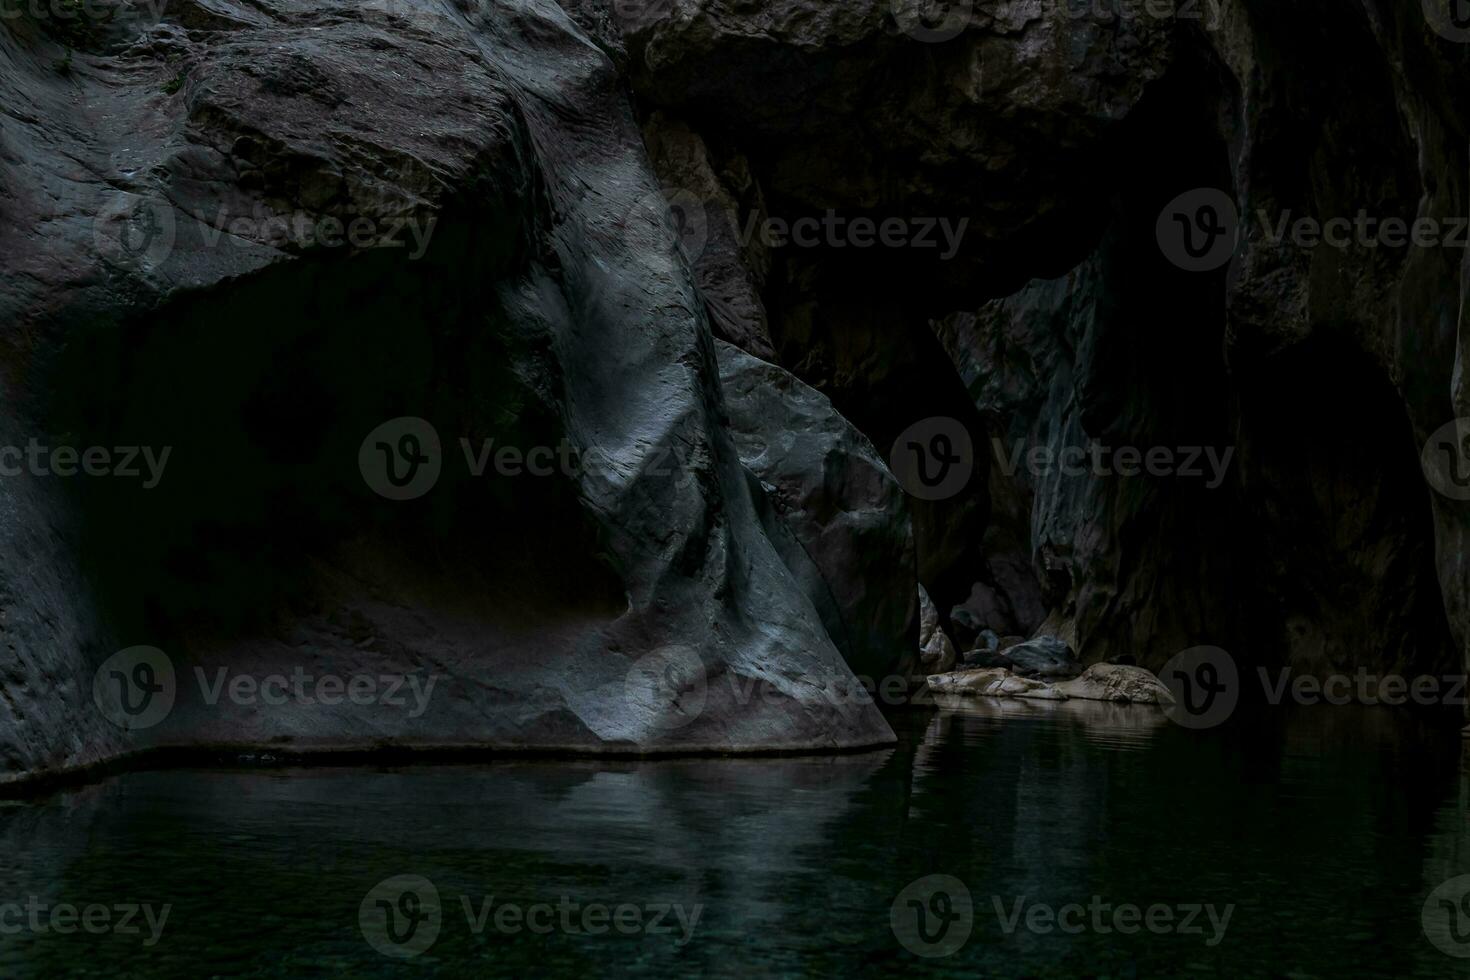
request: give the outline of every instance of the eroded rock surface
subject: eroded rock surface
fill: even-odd
[[[16,620],[66,622],[65,632],[12,636],[6,778],[89,764],[133,748],[267,745],[284,752],[366,746],[552,748],[592,751],[819,749],[879,744],[892,739],[761,526],[738,456],[719,420],[718,371],[703,309],[671,228],[638,204],[658,191],[636,122],[609,59],[554,2],[503,3],[468,12],[434,2],[388,10],[285,2],[245,7],[187,5],[75,53],[66,72],[53,67],[63,48],[41,25],[7,20],[0,56],[10,101],[1,236],[20,260],[2,274],[7,354],[9,428],[61,442],[172,447],[171,468],[155,488],[7,481],[17,532],[39,559],[61,539],[68,554],[15,590]],[[195,676],[289,674],[298,666],[310,673],[440,676],[434,695],[416,717],[384,706],[213,701]],[[86,711],[92,670],[110,651],[136,642],[163,648],[175,664],[179,700],[166,719],[142,731],[110,734]],[[362,440],[383,422],[411,415],[433,425],[441,444],[439,481],[412,501],[375,495],[358,466]],[[542,477],[473,474],[471,446],[570,446],[580,465]],[[433,231],[421,249],[372,247],[413,220]],[[370,229],[341,247],[324,239],[326,219]],[[900,616],[913,602],[911,586],[894,597]],[[86,585],[66,585],[73,560]]]
[[[1303,672],[1455,673],[1470,653],[1470,504],[1426,486],[1417,461],[1428,436],[1470,411],[1463,366],[1469,251],[1428,245],[1309,247],[1268,232],[1284,218],[1370,215],[1446,223],[1468,212],[1464,91],[1470,47],[1416,4],[1224,2],[1207,24],[1180,17],[1107,18],[1041,0],[953,5],[964,16],[936,25],[904,2],[507,0],[402,2],[178,0],[156,20],[141,12],[68,27],[29,15],[0,22],[0,78],[9,94],[0,141],[0,437],[7,444],[169,448],[158,484],[23,474],[0,482],[5,657],[0,737],[5,779],[74,767],[157,746],[544,748],[626,752],[860,747],[892,739],[852,677],[954,662],[945,635],[1054,636],[1088,663],[1128,656],[1151,668],[1197,642],[1231,647],[1244,667],[1287,662]],[[385,706],[240,704],[195,679],[313,672],[441,678],[413,717]],[[113,651],[144,643],[169,652],[179,702],[164,721],[133,732],[112,727],[91,710],[92,671]],[[942,416],[971,434],[970,478],[951,494],[904,501],[884,466],[901,433]],[[1157,230],[1172,201],[1213,187],[1246,227],[1229,261],[1197,272],[1172,259]],[[1098,466],[1091,449],[1169,449],[1172,472]],[[910,234],[896,245],[854,242],[855,218]],[[433,459],[436,478],[410,493],[387,478]],[[824,230],[813,243],[764,233],[806,218]],[[1108,674],[1078,688],[1138,691],[1127,674]],[[539,447],[559,461],[542,475],[524,467]],[[1013,675],[962,682],[1041,690]],[[1028,450],[1086,463],[1036,468]],[[918,581],[933,599],[920,624]]]
[[[956,660],[955,648],[940,623],[938,611],[921,582],[918,587],[921,614],[920,625],[920,661],[925,673],[932,675],[949,671],[954,667]]]
[[[1020,675],[1006,668],[985,668],[965,670],[931,676],[928,680],[929,689],[936,694],[1048,700],[1079,700],[1166,706],[1173,704],[1174,700],[1167,687],[1148,671],[1138,667],[1095,663],[1079,676],[1065,680]]]
[[[909,677],[915,672],[914,637],[924,651],[933,633],[930,614],[919,624],[920,602],[909,588],[915,576],[914,541],[906,496],[869,441],[834,410],[829,400],[782,369],[750,355],[731,344],[717,341],[721,383],[733,438],[743,464],[757,476],[784,531],[772,528],[770,536],[822,618],[829,635],[855,673],[876,683],[892,677]]]

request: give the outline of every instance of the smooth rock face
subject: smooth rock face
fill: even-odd
[[[910,587],[915,575],[914,540],[906,496],[868,440],[834,410],[828,399],[783,370],[723,341],[716,341],[720,378],[732,436],[741,460],[766,489],[774,514],[790,537],[776,530],[770,536],[820,615],[830,637],[856,675],[876,681],[915,673],[915,637],[921,658],[930,656],[938,621],[931,606],[919,630],[920,602]],[[951,646],[947,661],[935,669],[949,669],[954,659]]]
[[[954,646],[940,624],[938,612],[921,582],[918,587],[921,616],[920,623],[920,662],[925,674],[939,674],[953,669],[957,660]]]
[[[433,1],[390,16],[355,4],[171,5],[164,22],[132,24],[76,53],[65,75],[53,68],[63,48],[34,24],[7,20],[0,37],[0,74],[16,110],[1,163],[0,241],[16,259],[0,271],[0,318],[8,327],[7,368],[27,384],[6,387],[5,428],[18,441],[171,447],[171,464],[156,487],[6,480],[16,550],[41,560],[6,600],[19,621],[64,624],[14,641],[1,739],[8,781],[158,745],[270,746],[281,753],[374,746],[552,748],[592,751],[823,749],[890,742],[890,728],[865,699],[813,606],[768,538],[719,410],[717,370],[707,323],[671,228],[639,203],[659,189],[614,66],[555,3],[536,0],[465,14]],[[415,717],[394,706],[246,701],[210,694],[217,676],[290,674],[298,667],[310,674],[438,676],[432,697]],[[178,700],[166,719],[144,730],[111,733],[89,707],[92,669],[113,651],[138,642],[164,648],[173,664]],[[384,500],[365,481],[358,450],[377,426],[408,415],[428,420],[442,445],[438,483],[413,500]],[[472,447],[569,445],[581,463],[542,477],[474,471]],[[326,219],[367,228],[346,245],[331,243]],[[899,620],[914,603],[911,584],[892,593]]]

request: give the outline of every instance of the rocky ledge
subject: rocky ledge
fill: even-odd
[[[1067,680],[1051,681],[1018,675],[1004,668],[977,668],[929,676],[926,681],[931,692],[941,694],[1025,698],[1045,700],[1084,700],[1164,706],[1173,705],[1174,699],[1166,686],[1152,673],[1137,666],[1098,664],[1087,668],[1078,676]]]

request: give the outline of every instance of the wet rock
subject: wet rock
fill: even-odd
[[[1012,662],[1000,653],[1000,639],[993,631],[985,630],[980,633],[975,647],[962,654],[961,661],[966,667],[1000,667],[1011,668]]]
[[[970,610],[964,607],[957,607],[951,611],[950,620],[956,644],[962,649],[969,649],[973,648],[981,630],[985,628],[985,623]]]
[[[927,671],[949,669],[954,655],[932,612],[921,620],[921,601],[915,591],[914,543],[907,498],[869,441],[835,411],[828,399],[787,372],[723,341],[715,342],[730,432],[741,460],[766,488],[775,516],[790,533],[790,546],[779,532],[771,536],[854,673],[877,682],[892,676],[909,677],[917,667],[913,649],[923,649]]]
[[[938,612],[921,582],[917,587],[921,613],[920,626],[920,662],[925,674],[939,674],[951,670],[957,661],[954,646],[940,625]]]
[[[1156,705],[1170,705],[1173,700],[1166,687],[1151,673],[1140,668],[1102,664],[1091,666],[1079,676],[1068,680],[1055,680],[1021,675],[1002,667],[971,669],[932,676],[927,680],[930,690],[937,694],[961,694],[979,696],[1025,698],[1049,700],[1083,700]]]
[[[1054,685],[1044,680],[1020,676],[1002,668],[959,671],[931,676],[927,681],[930,691],[937,694],[962,694],[978,696],[1034,698],[1048,700],[1065,700],[1066,696]]]
[[[27,384],[5,387],[0,418],[7,440],[172,447],[172,463],[156,487],[39,479],[2,488],[8,510],[40,521],[10,538],[38,562],[8,605],[24,628],[12,638],[11,698],[0,721],[1,779],[13,780],[154,747],[199,745],[278,756],[362,747],[548,749],[595,752],[839,748],[888,743],[893,733],[858,687],[819,613],[770,538],[723,418],[709,322],[674,229],[641,203],[661,193],[625,90],[609,57],[554,3],[531,3],[466,13],[431,0],[404,17],[332,0],[324,4],[216,5],[204,30],[198,4],[171,5],[161,22],[124,25],[56,72],[64,45],[28,21],[0,26],[0,78],[18,110],[0,159],[0,243],[15,259],[0,270],[7,370]],[[236,703],[201,690],[194,672],[290,676],[297,667],[314,674],[438,676],[434,694],[414,716],[388,705]],[[112,732],[89,703],[93,669],[113,651],[139,641],[167,650],[179,688],[172,711],[152,728]],[[373,484],[371,433],[410,420],[430,425],[440,447],[422,494],[391,500]],[[568,447],[576,461],[542,476],[476,470],[460,446]],[[900,650],[913,597],[911,572],[903,588],[864,597],[898,621],[890,649]]]
[[[1011,662],[1013,671],[1023,676],[1052,678],[1066,678],[1078,676],[1082,670],[1074,652],[1064,641],[1052,636],[1041,636],[1005,649],[1001,655]]]
[[[1173,703],[1173,698],[1164,684],[1151,672],[1135,666],[1096,664],[1089,667],[1078,677],[1054,683],[1056,689],[1069,698],[1089,700],[1168,705]]]

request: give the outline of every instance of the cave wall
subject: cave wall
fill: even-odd
[[[1224,644],[1249,663],[1438,672],[1464,664],[1470,630],[1467,502],[1434,490],[1415,467],[1424,444],[1470,410],[1462,359],[1469,249],[1412,245],[1334,248],[1275,241],[1258,217],[1450,219],[1467,214],[1464,97],[1470,39],[1434,0],[1421,3],[1230,0],[1201,18],[1107,17],[1039,0],[951,4],[937,22],[908,0],[404,1],[378,5],[186,0],[78,29],[21,16],[0,24],[0,72],[10,93],[0,143],[0,431],[6,440],[172,446],[172,470],[160,486],[7,477],[4,537],[29,570],[4,572],[4,778],[75,767],[158,746],[476,746],[597,751],[824,749],[881,744],[893,736],[875,707],[852,694],[854,671],[912,671],[920,583],[962,647],[979,628],[1062,635],[1087,661],[1129,656],[1153,667],[1192,643]],[[182,679],[194,668],[440,671],[452,691],[412,723],[383,713],[234,710],[189,697],[156,729],[118,732],[90,710],[91,672],[112,652],[139,643],[170,649]],[[1013,452],[1093,445],[1228,450],[1222,480],[1014,470]],[[363,437],[402,418],[422,418],[443,439],[441,482],[420,499],[388,501],[365,479]],[[964,432],[963,480],[948,493],[895,495],[895,448],[936,417]],[[459,466],[459,439],[568,447],[603,464],[534,481],[482,481]],[[1160,235],[1177,200],[1204,189],[1239,219],[1239,245],[1207,268],[1181,260]],[[418,254],[384,239],[336,246],[266,234],[264,218],[435,228]],[[828,466],[872,510],[868,523],[821,509]],[[801,413],[821,418],[825,444],[762,458]],[[775,242],[749,230],[806,220],[850,229],[809,243]],[[930,231],[929,243],[856,244],[855,220]],[[790,399],[762,408],[767,382]]]

